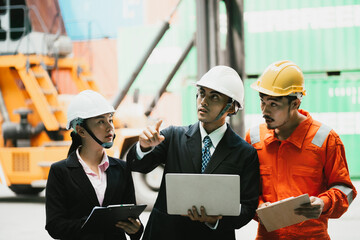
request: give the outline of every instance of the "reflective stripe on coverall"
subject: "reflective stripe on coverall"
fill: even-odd
[[[268,240],[277,239],[330,239],[327,230],[327,226],[328,218],[338,218],[346,211],[349,205],[356,195],[356,191],[350,180],[345,154],[344,146],[337,134],[330,128],[312,119],[309,113],[303,110],[298,111],[307,117],[295,130],[288,139],[281,141],[275,137],[274,130],[268,130],[265,123],[251,129],[246,133],[246,141],[253,145],[257,150],[260,163],[260,170],[262,189],[261,195],[259,199],[259,205],[265,202],[273,202],[307,193],[311,196],[316,196],[321,198],[324,202],[324,209],[319,219],[313,219],[271,232],[266,231],[263,225],[259,224],[257,239],[264,239]]]

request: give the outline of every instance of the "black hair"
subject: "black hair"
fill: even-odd
[[[69,156],[72,152],[76,151],[77,148],[81,145],[82,145],[82,140],[79,134],[78,134],[74,131],[72,131],[71,134],[72,139],[72,143],[69,149],[67,156]]]
[[[283,96],[288,99],[288,100],[289,106],[291,102],[297,99],[297,96]]]
[[[288,101],[289,106],[291,102],[297,99],[297,96],[273,96],[280,99],[285,98],[288,100]],[[267,96],[271,96],[260,92],[259,95],[262,99],[263,97]]]

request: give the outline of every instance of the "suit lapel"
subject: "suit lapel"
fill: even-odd
[[[186,133],[187,139],[188,137],[186,144],[187,151],[192,163],[196,173],[200,172],[201,166],[201,137],[198,123],[197,123],[193,125],[192,125]]]
[[[236,142],[234,136],[236,135],[228,124],[225,134],[217,146],[204,172],[206,174],[213,173],[214,171],[219,165],[227,156],[231,152],[230,149],[236,146]]]
[[[75,152],[73,152],[69,157],[66,162],[67,166],[71,169],[70,173],[72,178],[78,185],[81,190],[84,194],[89,199],[91,203],[99,207],[99,203],[94,189],[90,181],[86,175],[86,174],[78,160]]]
[[[121,191],[120,189],[116,189],[117,187],[117,183],[119,183],[118,179],[120,178],[120,171],[118,171],[112,167],[117,164],[114,161],[110,156],[109,158],[109,164],[110,164],[107,170],[106,169],[107,181],[107,185],[105,193],[103,202],[103,206],[108,206],[111,201],[112,197],[114,194],[115,190]]]

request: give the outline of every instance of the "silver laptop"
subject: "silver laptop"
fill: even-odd
[[[207,215],[239,216],[241,207],[240,204],[240,175],[200,174],[179,174],[169,173],[165,175],[166,186],[167,208],[168,214],[174,214],[187,215],[187,211],[193,206],[197,207],[199,214],[200,212],[200,207],[204,205]]]

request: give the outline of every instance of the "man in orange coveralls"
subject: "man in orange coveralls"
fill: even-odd
[[[339,218],[347,209],[356,195],[356,191],[350,179],[345,154],[344,146],[338,135],[329,127],[313,119],[308,112],[299,109],[302,98],[305,94],[303,74],[298,66],[289,61],[281,61],[271,64],[251,87],[259,92],[261,103],[261,110],[266,123],[252,128],[246,133],[246,140],[254,146],[257,150],[260,163],[260,171],[262,186],[262,191],[259,201],[259,207],[267,206],[271,203],[290,197],[308,193],[310,197],[310,204],[294,210],[296,214],[305,216],[311,219],[300,223],[279,229],[268,233],[264,226],[259,222],[257,238],[266,240],[279,239],[312,239],[321,240],[330,239],[327,230],[328,218]]]

